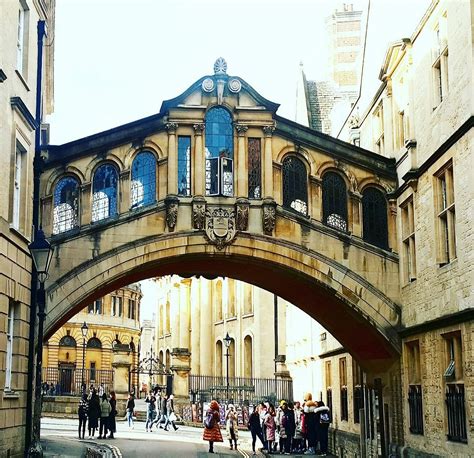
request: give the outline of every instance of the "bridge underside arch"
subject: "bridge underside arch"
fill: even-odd
[[[220,252],[208,243],[201,234],[190,232],[156,236],[129,243],[84,262],[47,286],[47,299],[46,338],[91,301],[130,283],[157,276],[176,274],[183,276],[200,275],[207,277],[226,276],[247,282],[265,289],[294,304],[319,322],[340,341],[343,346],[367,369],[378,370],[391,365],[399,357],[400,343],[396,329],[399,323],[399,309],[389,299],[359,276],[341,265],[286,241],[280,241],[270,237],[240,234],[232,244]],[[65,272],[60,255],[56,260],[56,270]]]

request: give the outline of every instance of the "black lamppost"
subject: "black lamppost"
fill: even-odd
[[[45,296],[44,283],[47,279],[48,273],[54,250],[46,239],[43,231],[40,228],[36,233],[33,241],[29,246],[38,280],[39,285],[36,285],[36,300],[39,320],[38,325],[38,330],[36,356],[35,397],[33,416],[33,436],[31,445],[28,451],[28,456],[33,457],[42,457],[43,453],[40,441],[40,436],[42,401],[41,384],[42,386],[42,364],[43,342],[43,332],[45,313]]]
[[[85,380],[84,376],[85,370],[85,352],[86,338],[88,331],[88,327],[86,322],[84,321],[83,325],[81,327],[81,332],[83,337],[83,341],[82,362],[82,367],[81,388],[81,392],[82,394],[86,392]]]
[[[232,340],[227,331],[226,337],[224,339],[223,338],[226,349],[226,355],[225,353],[226,361],[226,391],[227,403],[229,400],[229,356],[230,358],[229,349]]]

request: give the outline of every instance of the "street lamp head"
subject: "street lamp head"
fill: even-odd
[[[81,332],[83,337],[85,338],[87,336],[88,328],[87,323],[84,321],[83,325],[81,327]]]
[[[38,279],[40,283],[44,283],[47,278],[49,269],[53,254],[54,250],[51,245],[46,238],[41,228],[36,231],[35,236],[33,242],[29,244],[29,249],[32,256],[35,268],[38,275]]]
[[[224,341],[224,343],[227,349],[228,347],[229,349],[232,339],[229,335],[228,331],[226,335],[227,336],[223,339]]]

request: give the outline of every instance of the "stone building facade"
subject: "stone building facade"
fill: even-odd
[[[11,1],[0,2],[0,181],[2,185],[0,196],[0,427],[0,456],[21,456],[25,445],[26,430],[31,428],[31,400],[27,393],[28,386],[33,386],[33,367],[27,356],[33,353],[34,331],[30,326],[32,319],[30,308],[31,298],[31,259],[27,244],[31,241],[33,176],[33,160],[35,153],[35,145],[39,145],[41,124],[44,116],[51,113],[53,108],[53,73],[55,0],[25,1]],[[37,81],[37,66],[42,66],[42,81]],[[42,46],[38,46],[38,38]]]
[[[130,369],[138,366],[140,335],[140,303],[142,295],[139,284],[132,284],[96,300],[91,304],[73,317],[53,334],[44,345],[43,356],[43,381],[55,387],[54,391],[47,393],[58,396],[64,394],[79,394],[82,381],[88,386],[92,384],[98,388],[102,383],[107,392],[114,389],[115,370],[114,365],[114,348],[118,345],[127,345],[130,349]],[[137,385],[138,381],[138,374],[131,373],[130,386]],[[84,338],[81,328],[85,322],[88,328]]]
[[[402,313],[401,401],[403,412],[403,434],[405,438],[404,456],[471,456],[474,437],[474,375],[472,370],[474,337],[473,289],[474,281],[474,234],[472,229],[474,189],[473,180],[473,49],[474,37],[472,33],[474,7],[472,2],[433,1],[410,38],[392,44],[387,51],[380,73],[381,85],[368,107],[358,107],[362,115],[358,125],[345,125],[342,138],[350,139],[356,130],[362,146],[396,160],[399,188],[392,196],[397,223]],[[358,376],[351,373],[351,357],[335,342],[330,353],[321,355],[325,369],[323,392],[332,387],[335,416],[334,427],[342,432],[359,434],[360,428],[354,421],[352,400]],[[341,419],[339,394],[345,385],[348,391],[349,404],[347,421]],[[342,359],[346,359],[347,376],[343,381],[338,373]],[[390,427],[398,419],[390,418]]]

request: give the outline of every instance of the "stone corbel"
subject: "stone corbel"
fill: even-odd
[[[236,213],[236,229],[239,231],[245,231],[248,229],[250,201],[245,198],[238,198],[235,205]]]
[[[263,200],[262,209],[262,220],[263,230],[266,235],[272,235],[276,224],[276,203],[273,199],[267,198]]]
[[[169,195],[165,198],[166,214],[166,222],[168,227],[170,231],[173,231],[176,225],[177,221],[179,202],[179,198],[175,195]]]
[[[197,196],[193,198],[192,205],[192,225],[194,229],[199,230],[203,230],[205,226],[206,203],[206,199],[201,196]]]

